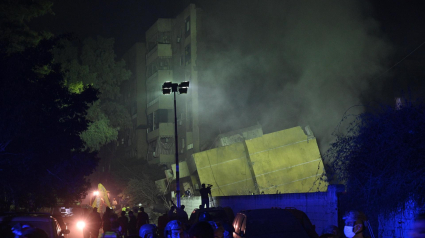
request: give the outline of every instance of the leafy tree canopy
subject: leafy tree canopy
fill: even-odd
[[[95,39],[89,38],[81,42],[76,39],[69,38],[60,42],[54,51],[55,61],[61,64],[61,70],[64,75],[66,87],[72,92],[77,93],[81,93],[86,86],[90,85],[97,89],[99,99],[91,105],[86,118],[90,121],[88,130],[82,133],[81,137],[84,141],[87,147],[92,151],[97,151],[104,145],[116,140],[120,129],[128,128],[131,124],[130,114],[124,106],[120,102],[120,86],[122,82],[130,78],[131,72],[125,68],[125,61],[116,61],[113,48],[114,40],[98,37]]]
[[[0,18],[0,41],[5,46],[4,50],[8,53],[19,52],[23,51],[27,47],[34,47],[40,40],[51,37],[51,34],[47,32],[37,32],[31,29],[27,24],[34,18],[42,16],[46,14],[53,14],[52,10],[53,2],[50,0],[2,0],[0,4],[1,13]]]
[[[400,109],[389,106],[381,106],[376,110],[370,110],[355,117],[354,121],[350,125],[346,133],[337,136],[336,142],[332,143],[330,149],[325,153],[328,160],[333,162],[331,166],[333,173],[331,179],[335,179],[346,184],[347,195],[346,199],[351,207],[356,207],[365,211],[372,215],[388,215],[404,206],[407,202],[412,200],[420,204],[424,203],[425,185],[425,139],[423,135],[425,131],[425,106],[422,102],[405,99]]]
[[[50,52],[56,42],[49,40],[43,40],[35,48],[29,48],[22,52],[8,55],[4,54],[0,55],[0,109],[0,179],[3,202],[9,203],[14,201],[18,206],[29,207],[31,201],[35,206],[54,205],[58,199],[68,202],[72,202],[83,197],[90,185],[86,177],[92,173],[98,162],[95,154],[81,151],[84,145],[79,135],[87,129],[88,123],[86,119],[87,105],[97,99],[95,89],[88,87],[80,94],[71,93],[63,86],[64,80],[59,67],[51,64],[53,58]],[[49,64],[49,74],[41,74],[34,70],[42,68]]]
[[[155,181],[164,178],[164,169],[157,165],[151,164],[136,158],[132,158],[120,159],[119,156],[112,161],[112,168],[111,173],[114,179],[121,187],[125,188],[123,192],[125,195],[130,197],[129,201],[126,201],[130,204],[136,204],[140,203],[154,205],[162,205],[166,200],[164,194],[160,193],[155,184]]]

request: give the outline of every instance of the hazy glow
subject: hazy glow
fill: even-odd
[[[84,221],[78,221],[77,224],[77,228],[81,230],[84,229],[85,225],[86,225]]]

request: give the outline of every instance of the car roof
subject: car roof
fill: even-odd
[[[267,214],[282,213],[289,213],[291,212],[286,209],[254,209],[250,210],[243,210],[238,213],[241,213],[247,215]]]
[[[33,221],[46,222],[50,222],[52,218],[53,217],[49,214],[45,213],[10,213],[8,214],[1,214],[0,217],[0,221],[6,220],[11,221]]]
[[[294,208],[283,208],[285,209],[279,208],[259,208],[261,209],[256,209],[242,210],[239,212],[238,213],[248,214],[251,213],[256,213],[260,212],[263,213],[268,211],[273,212],[278,211],[285,211],[290,212],[301,213],[306,214],[302,211]]]

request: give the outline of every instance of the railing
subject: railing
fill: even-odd
[[[150,56],[149,52],[153,51],[158,44],[170,44],[171,42],[171,32],[169,31],[165,32],[159,32],[153,36],[152,36],[147,45],[148,51],[148,57]]]
[[[148,103],[147,106],[148,107],[152,106],[153,105],[157,102],[159,101],[159,97],[156,98]]]
[[[157,72],[159,71],[157,70],[172,70],[172,57],[159,57],[153,61],[150,65],[147,65],[146,76],[149,78]]]

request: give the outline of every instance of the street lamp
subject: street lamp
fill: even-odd
[[[98,196],[99,195],[99,191],[93,191],[92,201],[90,203],[91,206],[94,201],[97,195]]]
[[[176,102],[176,92],[178,92],[181,94],[187,94],[188,89],[189,85],[189,81],[185,81],[180,83],[180,84],[167,81],[162,86],[162,90],[163,94],[169,94],[174,93],[174,109],[175,141],[175,149],[176,171],[176,191],[177,203],[177,207],[180,207],[180,193],[179,174],[179,169],[178,148],[178,142],[177,123]]]

